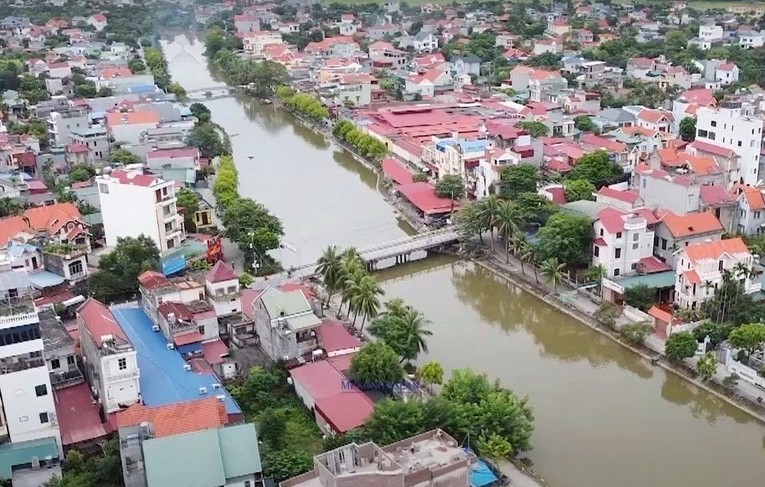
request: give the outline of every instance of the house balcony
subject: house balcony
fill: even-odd
[[[5,374],[23,371],[40,367],[46,367],[45,359],[42,356],[38,357],[28,357],[13,356],[0,359],[0,374]]]
[[[5,300],[0,303],[0,328],[5,328],[37,323],[38,319],[37,310],[31,298],[21,297],[23,298],[12,298]]]

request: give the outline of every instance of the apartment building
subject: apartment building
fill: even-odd
[[[724,240],[704,242],[687,246],[680,250],[677,257],[677,262],[675,292],[675,302],[683,308],[695,309],[701,304],[712,296],[717,288],[722,285],[726,273],[743,285],[745,293],[755,293],[761,291],[761,283],[752,271],[754,260],[746,245],[741,238],[733,238]]]
[[[717,152],[725,153],[726,149],[732,151],[738,156],[739,182],[749,185],[756,185],[760,179],[761,165],[760,156],[762,141],[763,120],[754,115],[754,107],[735,99],[726,99],[720,103],[718,108],[706,107],[697,109],[697,134],[694,146],[705,143],[712,146],[701,145],[707,148],[706,152],[712,152],[715,146],[723,150]]]
[[[53,140],[53,144],[57,146],[66,146],[72,142],[71,133],[72,129],[85,129],[89,127],[90,121],[88,110],[82,109],[72,109],[70,110],[61,112],[55,111],[50,114],[46,121],[47,129]]]
[[[109,309],[102,303],[90,297],[77,311],[77,321],[86,378],[98,402],[106,414],[114,412],[140,401],[139,373],[136,350]]]
[[[0,421],[0,443],[48,442],[62,455],[61,438],[57,420],[52,387],[44,354],[44,346],[38,313],[32,298],[32,285],[25,269],[12,269],[9,258],[0,261]]]
[[[162,254],[178,248],[185,235],[182,216],[178,212],[175,193],[175,185],[173,181],[167,181],[152,175],[146,175],[136,171],[117,170],[97,177],[95,182],[98,186],[100,206],[103,218],[107,246],[116,246],[118,238],[129,237],[148,236],[156,243]]]
[[[214,309],[217,316],[223,316],[230,315],[242,312],[242,307],[240,293],[240,285],[238,277],[230,266],[222,261],[218,261],[207,274],[205,280],[205,285],[207,293],[207,301]]]

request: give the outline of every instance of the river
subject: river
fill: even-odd
[[[536,417],[532,451],[528,453],[536,468],[554,487],[706,487],[762,485],[765,481],[765,427],[745,413],[645,361],[528,294],[479,267],[443,256],[380,272],[387,299],[400,296],[427,316],[434,334],[428,341],[430,352],[423,360],[436,359],[448,370],[470,366],[520,394],[529,396]],[[231,98],[208,102],[214,120],[231,133],[235,159],[241,175],[241,193],[262,202],[285,222],[287,240],[298,250],[281,256],[288,265],[315,257],[329,244],[362,246],[400,237],[409,230],[376,190],[376,176],[284,112],[243,99]],[[163,45],[173,78],[189,90],[217,84],[206,67],[202,45],[182,36]]]

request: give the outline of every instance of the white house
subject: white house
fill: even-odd
[[[100,204],[107,246],[116,246],[118,237],[137,237],[142,234],[151,237],[163,254],[179,247],[184,236],[183,219],[178,212],[175,191],[175,183],[155,176],[120,170],[96,177],[99,193]]]
[[[563,49],[563,43],[558,41],[556,38],[546,37],[541,37],[543,38],[536,39],[533,46],[532,55],[537,56],[548,53],[557,54],[562,53]]]
[[[96,398],[106,414],[114,412],[140,401],[139,369],[137,359],[137,352],[109,309],[99,301],[90,298],[77,309],[77,321],[86,377]]]
[[[673,113],[662,110],[645,108],[636,113],[636,123],[638,127],[643,127],[660,132],[667,133],[671,132],[674,121]]]
[[[429,32],[425,32],[421,30],[413,39],[412,41],[415,51],[420,52],[432,52],[438,49],[438,39],[434,34]]]
[[[0,263],[0,418],[0,437],[8,439],[14,444],[32,440],[50,439],[56,442],[60,453],[62,453],[61,441],[53,395],[47,364],[43,355],[44,349],[37,310],[32,299],[32,287],[26,270],[11,268],[10,260],[3,259]]]
[[[722,101],[717,108],[707,107],[697,109],[697,131],[695,145],[707,143],[725,149],[733,151],[739,157],[739,178],[743,183],[754,186],[760,180],[760,155],[762,139],[763,122],[761,118],[754,116],[754,107],[747,105],[736,99],[728,99]]]
[[[613,208],[605,208],[598,213],[598,219],[593,223],[594,232],[592,266],[602,265],[606,270],[606,277],[615,277],[636,272],[641,260],[652,257],[654,235],[653,226],[654,220],[649,221],[646,216],[649,212],[643,211],[623,212]]]
[[[242,312],[240,292],[240,286],[238,277],[230,266],[222,261],[218,261],[212,269],[207,274],[205,280],[205,284],[207,299],[208,303],[214,308],[215,312],[218,317]]]
[[[739,47],[746,49],[753,49],[765,46],[765,36],[762,32],[750,31],[750,32],[740,33],[739,36]]]
[[[253,56],[259,56],[263,54],[265,47],[269,45],[280,44],[283,42],[281,33],[277,31],[255,31],[251,32],[247,32],[242,38],[244,52]]]
[[[447,72],[439,69],[432,69],[424,74],[412,76],[406,80],[405,92],[411,94],[418,94],[422,97],[433,97],[437,89],[445,89],[452,86],[452,79]]]
[[[733,63],[728,62],[718,66],[715,71],[715,80],[719,82],[723,86],[732,84],[738,82],[740,72],[738,67]]]
[[[710,25],[700,25],[698,35],[699,39],[710,42],[723,40],[723,30],[722,26],[712,24]]]
[[[754,258],[741,238],[732,238],[689,245],[680,249],[676,257],[677,265],[676,271],[675,298],[676,304],[684,308],[695,309],[714,294],[715,289],[722,285],[724,274],[730,273],[731,278],[743,284],[745,293],[760,292],[761,285],[752,272]]]
[[[98,32],[102,31],[107,25],[107,18],[101,13],[96,13],[91,15],[87,18],[86,23],[94,28]]]

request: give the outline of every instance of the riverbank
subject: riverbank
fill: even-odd
[[[564,302],[554,294],[544,285],[533,280],[532,276],[519,272],[518,264],[512,256],[511,261],[516,265],[506,264],[495,254],[482,259],[475,259],[474,263],[517,286],[552,307],[594,330],[633,353],[639,356],[650,364],[661,368],[687,381],[750,415],[765,425],[765,408],[744,398],[736,398],[731,392],[715,382],[699,380],[694,370],[685,364],[680,364],[673,362],[642,344],[631,344],[624,341],[617,331],[600,323],[591,315],[572,304]]]

